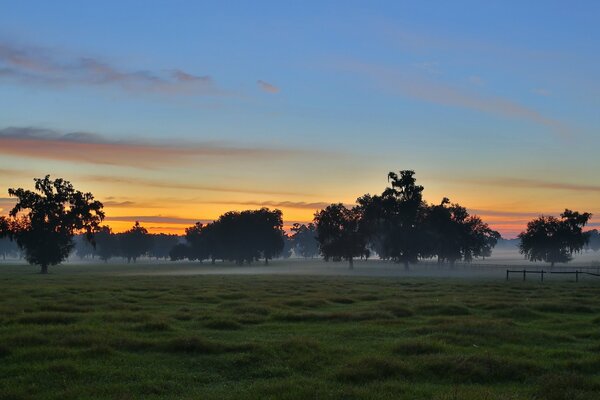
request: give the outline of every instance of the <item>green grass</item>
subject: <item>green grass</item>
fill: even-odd
[[[31,267],[1,267],[0,272],[0,399],[113,399],[443,399],[599,399],[600,391],[600,281],[571,282],[559,281],[545,283],[493,280],[283,276],[123,276],[103,273],[101,267],[61,268],[47,276],[33,275]]]

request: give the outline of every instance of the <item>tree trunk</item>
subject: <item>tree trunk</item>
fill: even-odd
[[[216,263],[216,259],[214,258],[212,258],[211,263],[213,265],[217,264]]]
[[[552,260],[550,268],[552,269],[554,266],[555,262],[553,261]]]
[[[40,275],[41,274],[48,274],[48,265],[41,265]]]
[[[269,260],[266,256],[265,259],[265,265],[269,265]]]
[[[354,269],[353,262],[353,257],[349,257],[348,259],[349,265],[349,269],[352,269],[350,270]]]
[[[410,270],[410,265],[408,260],[406,261],[404,261],[405,270],[407,271]]]

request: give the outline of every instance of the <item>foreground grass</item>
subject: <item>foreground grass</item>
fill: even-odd
[[[51,399],[81,398],[284,399],[399,399],[600,399],[600,285],[592,282],[552,282],[544,284],[516,282],[340,277],[243,276],[130,277],[90,274],[58,273],[42,277],[12,268],[0,271],[0,399],[46,398]]]

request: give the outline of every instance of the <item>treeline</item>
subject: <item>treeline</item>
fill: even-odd
[[[151,234],[136,221],[134,225],[131,229],[124,232],[114,234],[109,226],[103,226],[95,233],[92,241],[88,241],[84,235],[79,235],[74,238],[74,250],[72,254],[81,259],[99,259],[106,262],[112,258],[120,258],[135,262],[141,257],[147,257],[159,259],[168,259],[171,249],[179,243],[181,239],[180,236],[171,234]]]
[[[135,262],[139,258],[144,257],[160,259],[202,261],[209,260],[214,264],[217,260],[234,262],[238,264],[249,263],[263,259],[265,263],[274,258],[288,258],[292,256],[311,258],[319,255],[315,224],[294,224],[289,235],[283,230],[282,211],[263,209],[238,212],[228,212],[212,223],[204,224],[199,222],[187,229],[184,236],[164,234],[151,234],[137,222],[130,230],[120,233],[115,233],[107,226],[101,226],[90,243],[82,234],[74,237],[74,250],[72,254],[82,259],[99,259],[106,262],[112,258],[120,258]]]
[[[209,224],[197,223],[186,230],[185,238],[164,234],[152,235],[137,222],[129,231],[114,234],[108,226],[101,225],[105,216],[102,203],[91,194],[78,191],[67,181],[48,177],[35,179],[35,190],[9,189],[9,195],[18,199],[8,216],[0,216],[0,245],[10,241],[11,245],[1,246],[4,255],[14,253],[16,244],[22,256],[31,264],[40,265],[42,273],[47,273],[49,266],[59,264],[74,251],[81,257],[96,256],[104,261],[117,256],[135,262],[139,257],[146,256],[176,260],[221,260],[242,264],[262,260],[266,262],[275,257],[288,257],[293,253],[304,258],[321,254],[326,261],[346,260],[352,268],[354,257],[368,258],[374,255],[408,266],[421,260],[435,258],[440,263],[468,262],[475,258],[489,257],[501,235],[475,215],[470,215],[466,208],[445,198],[438,203],[427,203],[423,198],[423,186],[416,184],[414,171],[405,170],[387,175],[390,185],[377,195],[365,194],[357,199],[355,205],[332,204],[315,213],[312,224],[294,224],[289,235],[284,231],[282,211],[266,209],[228,212]],[[586,248],[600,249],[600,238],[597,231],[587,232],[582,231],[591,217],[591,213],[581,213],[567,209],[559,217],[541,216],[529,222],[526,230],[519,235],[519,249],[530,261],[569,262],[574,253]]]

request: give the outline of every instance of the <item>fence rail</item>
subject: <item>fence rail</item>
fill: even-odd
[[[578,282],[580,275],[589,275],[593,276],[600,277],[600,274],[586,271],[574,270],[576,271],[556,271],[534,270],[530,270],[524,269],[520,270],[516,270],[506,269],[506,280],[508,281],[511,273],[516,274],[522,274],[523,278],[525,282],[527,274],[539,274],[542,282],[544,281],[544,274],[566,274],[575,275],[575,281]]]

